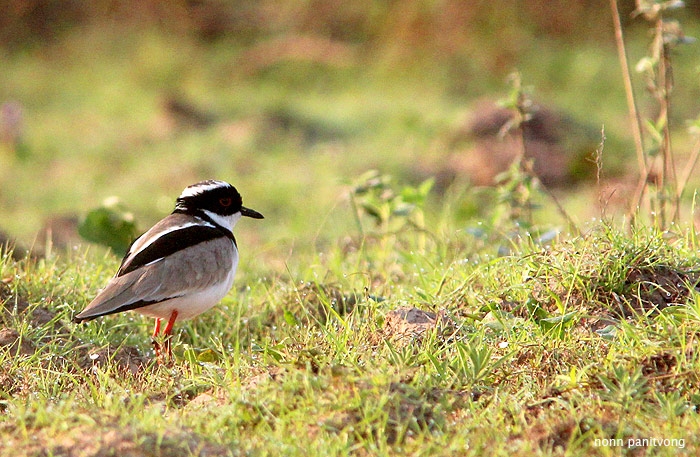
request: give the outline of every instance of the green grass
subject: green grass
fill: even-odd
[[[345,68],[305,62],[281,62],[252,75],[237,71],[244,48],[226,42],[210,47],[181,36],[174,42],[157,32],[101,27],[70,34],[52,45],[6,56],[0,69],[0,100],[17,99],[25,109],[24,153],[13,156],[0,149],[2,227],[28,246],[45,219],[56,214],[83,214],[116,194],[144,229],[170,211],[181,188],[203,178],[227,179],[239,188],[247,205],[265,214],[265,221],[242,221],[236,230],[242,258],[233,290],[216,309],[176,327],[175,364],[156,365],[150,339],[152,321],[129,312],[78,325],[69,322],[119,267],[116,256],[89,245],[16,261],[5,255],[0,261],[1,342],[0,357],[0,453],[25,456],[185,455],[696,455],[700,446],[697,333],[700,300],[695,289],[698,242],[690,225],[662,233],[641,227],[630,233],[623,231],[612,206],[601,223],[597,186],[589,183],[559,196],[584,234],[572,235],[550,199],[535,191],[532,200],[539,206],[530,225],[506,217],[512,209],[495,190],[473,188],[460,179],[442,194],[415,197],[427,164],[442,160],[474,97],[506,94],[505,74],[423,60],[387,59],[374,53]],[[613,50],[583,43],[577,52],[544,43],[518,59],[526,83],[596,129],[606,124],[606,161],[628,156],[624,104]],[[162,108],[162,99],[175,92],[220,119],[211,128],[174,127]],[[440,315],[440,325],[417,328],[396,321],[396,310],[413,307]],[[375,167],[391,192],[358,193],[361,176]],[[675,439],[675,446],[628,447],[629,440]],[[681,112],[688,112],[693,97],[680,97]],[[473,60],[488,62],[488,51]]]
[[[2,372],[2,446],[16,455],[85,455],[104,455],[108,449],[120,449],[127,455],[279,455],[482,455],[613,455],[631,452],[676,455],[678,446],[628,450],[628,440],[648,438],[684,439],[684,453],[693,455],[699,446],[697,328],[700,312],[694,285],[697,242],[686,232],[670,240],[642,231],[631,237],[609,228],[542,247],[523,239],[507,257],[497,257],[478,249],[470,235],[461,234],[418,248],[421,233],[409,230],[371,240],[345,253],[340,246],[300,260],[297,274],[256,275],[267,267],[249,257],[243,265],[234,290],[216,309],[176,328],[176,362],[169,367],[155,364],[150,343],[151,320],[128,314],[112,316],[77,327],[68,321],[116,266],[116,260],[78,251],[69,258],[2,262],[4,325],[16,330],[29,349],[23,356],[6,346],[0,353]],[[677,304],[656,313],[643,306],[627,318],[619,318],[617,305],[650,298],[671,272],[686,275],[686,283],[678,285]],[[405,305],[444,314],[444,322],[419,334],[394,332],[388,322],[391,311]],[[635,271],[648,271],[646,290],[628,281]],[[621,439],[623,448],[596,446],[596,440]],[[347,314],[337,305],[352,296],[354,308]],[[34,323],[39,313],[49,314],[49,324]]]

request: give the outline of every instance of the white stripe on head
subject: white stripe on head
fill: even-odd
[[[183,190],[179,198],[183,198],[192,197],[217,188],[227,188],[232,186],[228,183],[223,181],[209,180],[211,181],[206,181],[189,186]]]
[[[211,211],[207,210],[202,210],[208,217],[218,225],[227,229],[232,232],[233,228],[240,219],[242,215],[240,211],[230,215],[221,215]]]

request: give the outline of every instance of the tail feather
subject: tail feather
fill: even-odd
[[[78,317],[81,315],[77,315],[72,318],[72,322],[78,324],[84,323],[95,319],[100,316],[98,316]]]

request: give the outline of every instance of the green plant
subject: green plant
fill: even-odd
[[[376,170],[371,170],[361,175],[353,184],[350,195],[350,200],[354,209],[359,231],[364,235],[367,231],[361,219],[362,214],[371,217],[380,234],[388,234],[399,231],[407,226],[420,230],[424,230],[424,207],[427,197],[435,180],[431,178],[426,180],[417,186],[405,185],[397,189],[393,185],[391,176],[381,174]]]
[[[85,240],[100,244],[110,248],[118,255],[124,255],[131,243],[138,234],[133,214],[125,209],[124,205],[115,197],[106,199],[100,207],[90,210],[82,220],[79,225],[78,229],[79,233]]]
[[[501,136],[511,135],[518,141],[519,149],[518,153],[508,169],[496,176],[496,197],[499,210],[495,211],[493,225],[504,231],[508,231],[504,223],[515,227],[518,231],[522,230],[527,233],[534,228],[534,211],[540,207],[535,201],[535,196],[539,193],[543,194],[554,203],[557,211],[568,224],[571,231],[578,232],[577,226],[554,194],[550,192],[537,177],[533,167],[534,163],[528,156],[524,125],[532,119],[534,106],[531,95],[532,88],[523,86],[521,74],[517,72],[510,74],[509,80],[511,87],[507,96],[499,104],[512,112],[511,120],[503,125],[499,133]]]
[[[526,157],[526,144],[524,136],[523,124],[531,119],[532,100],[530,94],[530,89],[523,87],[520,73],[514,73],[510,75],[511,89],[506,98],[499,103],[512,112],[514,117],[501,128],[499,134],[503,136],[512,134],[519,142],[519,151],[509,169],[496,176],[497,190],[497,202],[505,208],[505,219],[527,230],[533,227],[533,210],[537,207],[533,200],[533,196],[541,184],[533,171],[533,160]]]
[[[636,220],[645,194],[649,194],[649,214],[655,226],[665,231],[672,222],[680,222],[681,198],[686,186],[688,178],[700,152],[697,146],[686,166],[685,176],[679,179],[677,169],[677,155],[672,148],[671,127],[671,96],[674,88],[672,54],[673,49],[679,45],[694,42],[694,38],[685,35],[679,22],[670,18],[670,11],[685,7],[684,2],[676,0],[638,0],[635,15],[642,17],[650,24],[653,34],[648,54],[639,60],[634,69],[643,76],[646,88],[655,104],[656,117],[643,118],[637,107],[639,101],[634,92],[616,0],[610,0],[615,28],[619,59],[622,66],[629,113],[632,123],[639,173],[638,182],[629,213],[632,223]]]
[[[492,351],[488,346],[458,342],[456,345],[457,356],[453,364],[452,369],[457,377],[466,379],[470,383],[477,384],[483,382],[488,376],[493,375],[493,370],[497,363],[492,362]]]
[[[350,201],[360,234],[363,238],[368,235],[380,237],[386,250],[390,249],[393,243],[390,239],[401,233],[411,229],[418,231],[417,243],[420,251],[425,250],[426,240],[425,217],[425,207],[427,199],[434,182],[432,177],[415,186],[405,185],[398,187],[393,184],[391,176],[381,174],[375,170],[370,170],[359,177],[352,186],[350,193]],[[374,222],[375,230],[368,229],[363,222],[364,215]]]
[[[682,396],[679,391],[675,391],[671,392],[655,392],[654,396],[658,404],[659,409],[662,414],[669,419],[674,419],[682,415],[691,410],[691,406],[688,400]]]
[[[632,371],[626,366],[619,364],[612,366],[612,372],[607,376],[600,375],[598,378],[605,390],[600,394],[603,399],[620,405],[623,411],[628,411],[638,404],[638,400],[645,395],[650,390],[646,379],[642,373],[641,368],[637,367]]]

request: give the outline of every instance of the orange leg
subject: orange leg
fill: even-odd
[[[160,327],[161,319],[159,318],[155,318],[155,326],[153,334],[153,338],[157,337],[157,336],[160,331]]]
[[[171,343],[172,333],[172,329],[176,320],[178,316],[178,311],[173,311],[164,330],[166,351],[168,358],[172,360]]]
[[[164,334],[166,335],[170,335],[172,331],[173,326],[176,320],[178,315],[178,311],[173,311],[164,330]]]
[[[160,360],[161,356],[161,347],[157,339],[160,329],[161,319],[159,318],[155,318],[155,326],[154,331],[152,337],[153,344],[157,359]]]

